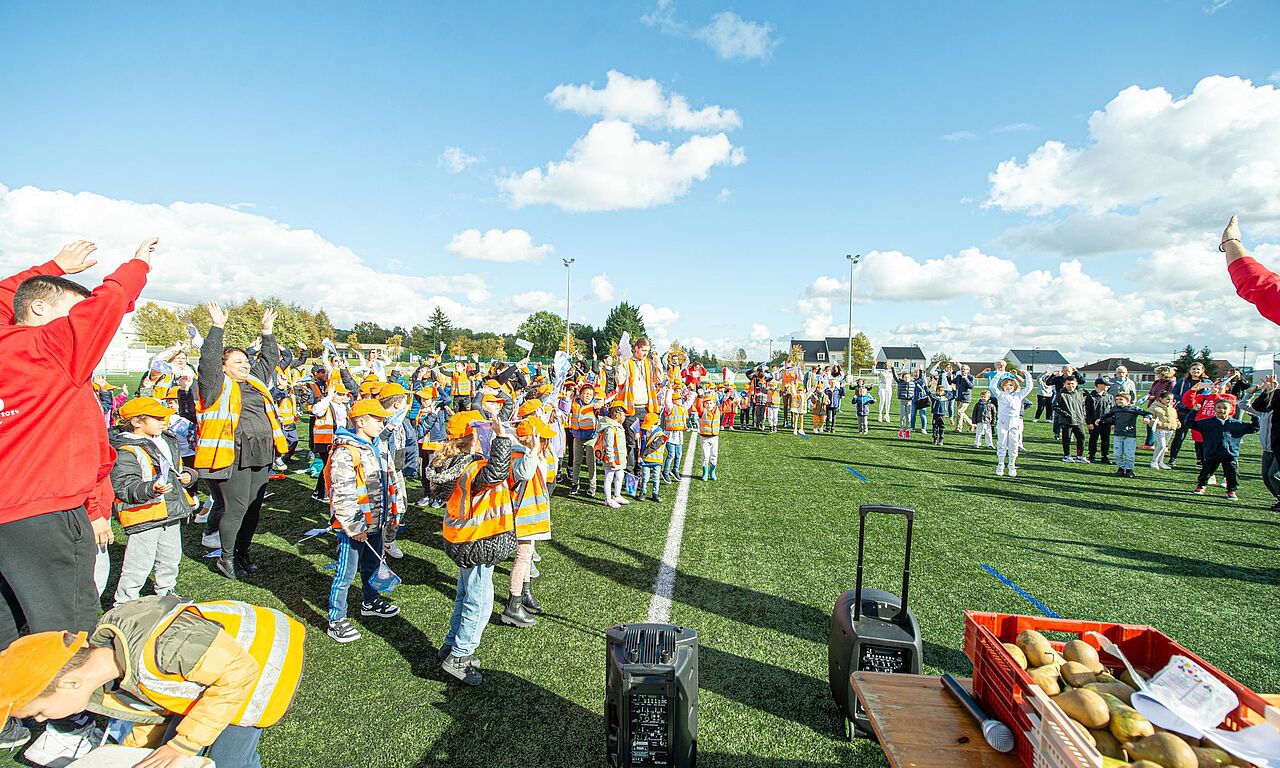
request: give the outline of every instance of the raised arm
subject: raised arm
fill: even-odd
[[[89,257],[97,247],[91,242],[80,240],[65,246],[54,259],[41,265],[35,266],[0,281],[0,325],[8,325],[14,323],[13,306],[13,299],[18,287],[29,278],[43,275],[60,276],[80,273],[94,266],[98,262]]]
[[[206,306],[210,315],[212,324],[202,343],[198,372],[198,382],[200,400],[206,404],[211,404],[220,396],[224,381],[224,374],[222,366],[222,358],[224,347],[224,326],[227,318],[225,313],[216,302],[209,302]]]

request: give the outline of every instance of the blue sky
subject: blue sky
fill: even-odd
[[[1159,355],[1187,342],[1231,349],[1246,339],[1268,346],[1268,326],[1234,304],[1211,249],[1228,214],[1237,211],[1260,257],[1280,256],[1280,192],[1264,182],[1226,204],[1212,183],[1279,167],[1280,5],[1260,0],[1145,3],[827,4],[677,3],[426,4],[7,4],[0,7],[0,186],[0,266],[15,266],[69,238],[94,237],[116,259],[155,228],[175,247],[147,294],[180,302],[272,292],[352,318],[411,324],[437,303],[471,326],[508,330],[535,305],[563,311],[563,257],[574,257],[574,320],[599,323],[616,296],[649,306],[659,338],[754,352],[797,333],[844,333],[849,252],[876,253],[859,276],[855,323],[877,344],[915,341],[963,358],[1014,346],[1058,346],[1079,355]],[[594,87],[603,104],[609,71],[684,97],[691,109],[733,110],[739,119],[689,131],[665,119],[610,123],[637,132],[633,143],[601,142],[602,164],[584,160],[568,186],[513,187],[511,179],[559,161],[609,115],[560,109],[549,95],[558,85]],[[528,232],[529,241],[504,240],[513,264],[463,258],[468,240],[446,247],[469,229]],[[659,175],[634,142],[669,142],[663,162],[689,141],[718,157],[692,170],[680,159]],[[440,159],[452,146],[475,160],[455,174]],[[1048,142],[1061,142],[1070,162],[1030,158]],[[1091,131],[1090,114],[1112,111],[1108,124]],[[1005,160],[1014,162],[999,182],[989,178]],[[1174,289],[1152,292],[1173,271]],[[947,269],[977,280],[971,291]]]

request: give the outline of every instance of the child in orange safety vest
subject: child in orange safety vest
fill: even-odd
[[[525,628],[536,625],[534,615],[542,613],[542,607],[532,596],[530,586],[536,541],[551,539],[550,507],[551,489],[549,479],[555,476],[547,461],[552,452],[550,440],[556,435],[555,429],[538,416],[530,413],[522,416],[516,427],[516,440],[512,447],[511,476],[511,494],[514,516],[514,527],[518,545],[510,574],[508,603],[498,618],[505,624]]]
[[[703,470],[702,475],[702,481],[716,480],[716,469],[718,461],[718,445],[720,429],[720,409],[717,397],[714,391],[707,391],[696,403],[695,408],[698,418],[698,427],[701,446]]]
[[[114,510],[128,539],[114,603],[118,605],[138,598],[148,577],[154,571],[156,595],[174,594],[182,554],[181,523],[190,516],[193,504],[185,489],[196,481],[195,471],[183,468],[177,439],[166,427],[168,420],[176,412],[154,397],[139,397],[126,402],[119,410],[120,424],[109,430],[109,441],[118,454],[110,476],[116,499]]]
[[[631,503],[623,496],[623,490],[627,460],[627,450],[625,433],[622,424],[628,413],[628,406],[619,403],[609,406],[608,415],[599,419],[595,450],[596,457],[604,466],[604,494],[605,504],[611,508],[618,508]]]

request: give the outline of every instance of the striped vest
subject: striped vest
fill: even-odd
[[[672,407],[665,412],[663,422],[663,427],[666,431],[673,432],[679,432],[686,431],[688,427],[688,409],[681,403],[673,402]]]
[[[240,389],[231,379],[224,377],[222,390],[217,400],[211,405],[197,399],[198,419],[197,449],[194,465],[197,469],[219,470],[231,465],[234,459],[235,431],[240,418],[241,402]],[[288,453],[288,445],[281,428],[274,401],[266,385],[255,377],[251,376],[244,381],[262,394],[276,450],[280,454]]]
[[[295,396],[291,393],[287,393],[277,401],[277,411],[281,426],[286,427],[295,425],[297,422],[297,409]]]
[[[570,430],[594,431],[597,425],[596,410],[597,405],[594,401],[586,404],[576,401],[572,405],[568,425]]]
[[[336,415],[331,405],[319,416],[313,416],[311,428],[311,441],[313,445],[328,445],[332,443],[335,430]]]
[[[632,408],[633,413],[636,405],[635,398],[635,389],[642,384],[647,394],[646,410],[657,411],[660,405],[658,399],[656,378],[651,371],[648,360],[637,360],[633,358],[626,361],[627,379],[623,386],[623,393],[624,403]]]
[[[463,397],[472,395],[472,383],[468,375],[465,371],[454,371],[452,374],[452,395],[455,397]]]
[[[123,529],[127,535],[133,527],[163,520],[168,517],[167,502],[162,494],[139,504],[129,505],[117,498],[115,502],[114,509]],[[146,450],[139,446],[121,445],[118,450],[129,452],[135,456],[141,468],[143,478],[149,486],[154,483],[157,473],[155,466]]]
[[[527,481],[513,484],[513,494],[514,522],[516,537],[521,540],[541,540],[550,539],[550,517],[549,494],[544,467],[540,466],[535,469],[533,477]]]
[[[469,464],[458,479],[447,503],[448,514],[443,517],[443,537],[449,543],[464,543],[491,537],[513,529],[513,509],[509,482],[504,482],[481,488],[476,488],[476,479],[480,471],[487,463],[487,459],[479,459]]]
[[[229,724],[261,728],[271,727],[282,718],[291,705],[303,672],[305,630],[302,624],[279,611],[236,601],[216,601],[207,603],[183,604],[169,612],[141,643],[131,646],[138,688],[154,703],[166,710],[184,716],[190,712],[205,694],[206,686],[187,680],[180,675],[163,672],[156,665],[156,643],[181,612],[190,612],[220,625],[258,664],[261,671],[253,692],[239,707]]]
[[[359,449],[355,446],[347,444],[342,446],[348,449],[351,456],[355,478],[357,502],[357,509],[371,530],[377,526],[373,519],[372,509],[367,482]],[[323,472],[326,491],[326,495],[332,498],[331,466],[335,452],[331,452],[325,464]],[[331,517],[331,528],[342,531],[342,526],[336,519]]]
[[[719,435],[721,426],[720,411],[718,406],[713,405],[709,406],[703,406],[699,414],[699,435],[703,437],[714,437]]]

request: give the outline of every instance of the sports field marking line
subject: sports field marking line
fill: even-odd
[[[1058,614],[1054,612],[1033,596],[1017,585],[998,571],[989,565],[983,564],[982,569],[1012,589],[1018,594],[1047,616],[1051,618],[1061,618]]]
[[[648,623],[669,623],[672,600],[687,508],[692,468],[698,441],[696,431],[688,429],[689,435],[688,445],[685,452],[681,478],[670,521],[662,558],[652,590],[652,596],[647,619]]]

